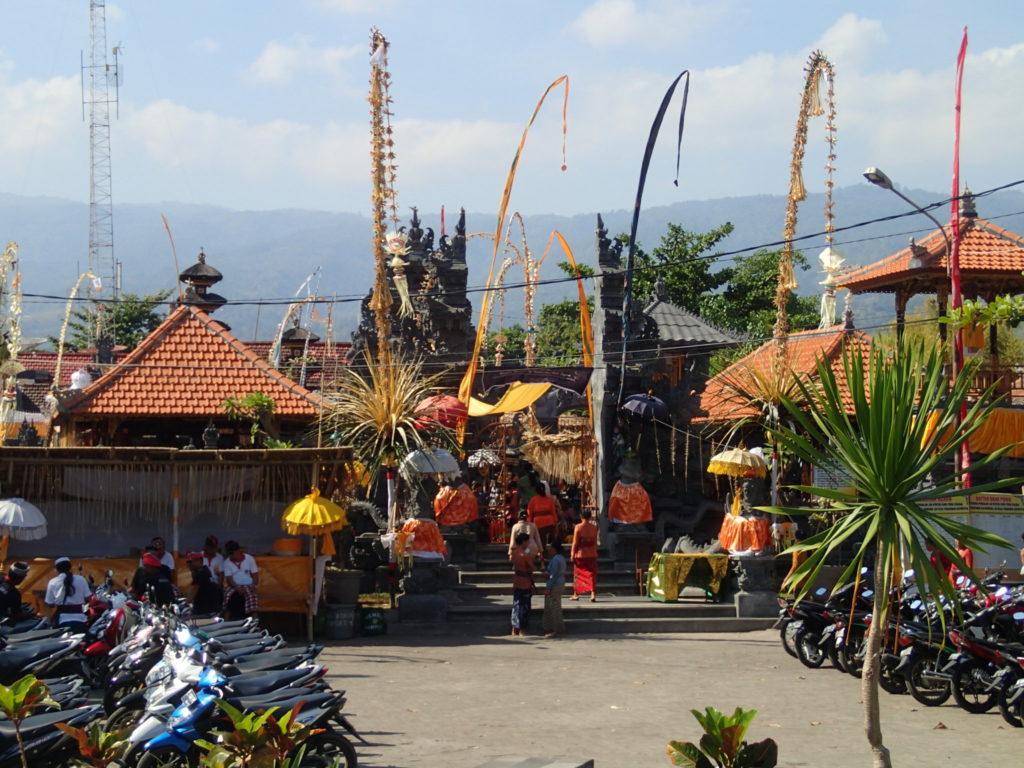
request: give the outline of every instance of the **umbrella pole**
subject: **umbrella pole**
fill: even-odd
[[[311,559],[311,574],[309,602],[307,608],[307,630],[308,642],[312,643],[314,638],[313,627],[313,601],[316,593],[315,584],[317,575],[316,560],[317,536],[312,534],[310,547]]]
[[[179,503],[180,491],[178,483],[178,473],[176,465],[172,471],[172,552],[175,557],[178,557],[179,547]]]

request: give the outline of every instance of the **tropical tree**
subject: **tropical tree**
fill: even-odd
[[[950,542],[954,538],[983,552],[988,547],[1010,547],[1004,539],[924,508],[924,502],[943,497],[959,497],[1021,483],[1014,477],[965,489],[960,482],[960,469],[944,476],[949,459],[970,439],[997,405],[990,392],[974,402],[960,420],[960,404],[966,401],[974,370],[970,365],[949,384],[943,373],[942,354],[915,341],[890,350],[875,346],[866,354],[855,349],[844,354],[842,362],[847,388],[842,387],[835,371],[824,360],[817,364],[817,384],[797,379],[798,398],[783,394],[779,402],[793,426],[777,425],[770,429],[786,448],[813,465],[851,476],[856,490],[852,492],[796,485],[796,490],[831,501],[839,515],[835,524],[790,549],[810,553],[785,586],[795,588],[798,599],[806,596],[829,556],[844,544],[853,544],[854,556],[841,575],[837,587],[851,581],[867,560],[873,564],[874,589],[872,619],[867,638],[862,687],[866,732],[876,768],[891,766],[889,752],[883,743],[878,702],[879,651],[891,606],[891,600],[905,561],[900,558],[902,545],[923,594],[941,595],[957,606],[949,579],[933,567],[924,544],[929,541],[963,572],[970,571]],[[783,514],[812,514],[812,509],[767,508]],[[974,464],[975,469],[998,459],[1009,446]]]
[[[100,329],[109,334],[116,345],[124,346],[130,350],[136,346],[163,321],[167,313],[160,310],[170,295],[170,290],[164,290],[142,296],[132,293],[121,293],[115,301],[94,303],[73,313],[68,324],[69,336],[65,343],[66,349],[74,351],[94,346]],[[59,342],[55,339],[49,339],[56,346]]]

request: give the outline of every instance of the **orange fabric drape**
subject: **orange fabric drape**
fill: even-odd
[[[609,520],[630,524],[647,522],[652,520],[652,510],[650,498],[646,491],[640,483],[625,484],[618,480],[613,489],[609,498],[608,514]]]
[[[761,551],[767,549],[771,542],[770,526],[767,518],[748,518],[726,514],[719,535],[720,541],[724,548],[730,552],[749,551]]]
[[[468,486],[463,485],[457,489],[449,486],[441,488],[434,500],[435,521],[440,525],[451,526],[465,525],[479,517],[478,503],[474,494]]]
[[[407,521],[403,526],[402,531],[405,536],[402,543],[407,542],[412,535],[412,542],[403,547],[407,554],[413,554],[417,552],[434,552],[447,556],[448,552],[446,545],[436,522],[430,520],[415,519]]]

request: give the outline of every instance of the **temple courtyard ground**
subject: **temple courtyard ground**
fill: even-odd
[[[730,712],[737,706],[759,711],[747,739],[774,738],[779,745],[779,765],[821,768],[858,768],[872,765],[863,731],[860,681],[830,668],[808,669],[784,652],[774,630],[727,634],[652,634],[515,638],[399,634],[334,643],[320,657],[330,668],[332,685],[348,691],[348,708],[370,745],[357,745],[361,768],[477,768],[502,755],[545,759],[531,764],[539,766],[558,757],[577,761],[558,764],[575,766],[591,758],[597,768],[624,768],[671,765],[663,750],[669,740],[698,740],[701,729],[688,710],[712,706]],[[997,712],[971,716],[951,703],[937,708],[924,707],[908,696],[881,694],[883,732],[895,766],[1019,766],[1024,748],[1024,731],[1007,726]]]

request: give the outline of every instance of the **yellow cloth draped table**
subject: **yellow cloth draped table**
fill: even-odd
[[[650,561],[647,584],[647,597],[662,602],[674,602],[678,600],[680,589],[685,586],[693,586],[704,590],[708,595],[717,595],[728,572],[729,556],[724,554],[703,554],[655,553]]]
[[[625,483],[618,481],[613,488],[609,499],[608,512],[609,520],[627,524],[644,523],[652,520],[652,508],[650,498],[646,491],[640,483]]]

